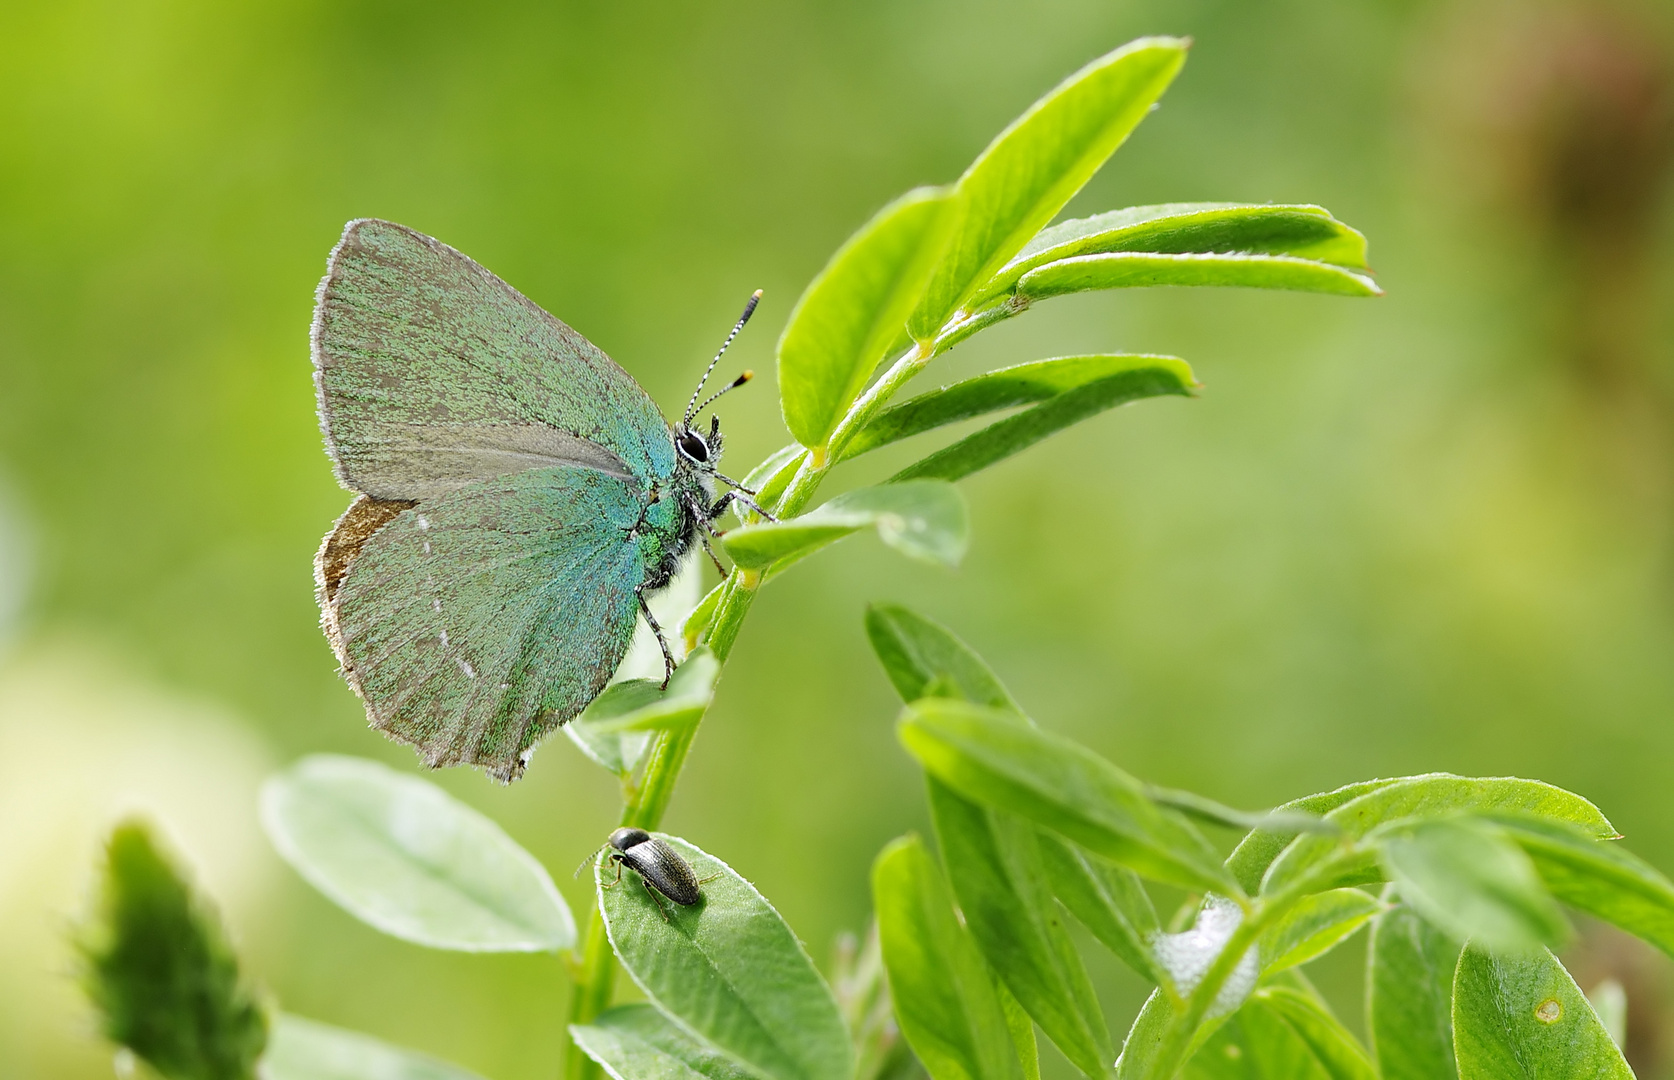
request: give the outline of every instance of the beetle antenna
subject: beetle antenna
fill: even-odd
[[[704,385],[721,358],[744,327],[753,313],[762,295],[762,290],[758,289],[749,298],[739,319],[706,369],[688,404],[682,423],[687,425],[698,411],[697,403]]]
[[[728,392],[741,386],[753,379],[753,371],[747,369],[734,380],[726,386],[712,395],[694,410],[688,418],[688,422],[692,418],[702,414],[715,401]]]
[[[594,851],[579,864],[571,878],[578,878],[582,870],[590,865],[595,863],[600,854],[609,846],[607,843]]]

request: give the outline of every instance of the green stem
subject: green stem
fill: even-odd
[[[942,349],[941,342],[921,344],[901,358],[856,402],[832,436],[826,453],[808,453],[775,508],[778,517],[792,517],[804,507],[850,438],[868,423],[902,385],[918,373]],[[631,790],[620,823],[654,831],[660,824],[699,726],[694,723],[679,730],[660,733],[649,754],[640,782]],[[569,1014],[569,1024],[588,1024],[611,1003],[617,967],[599,911],[594,908],[581,958],[571,967],[576,974]],[[760,576],[734,569],[711,622],[706,643],[724,666],[755,596]],[[564,1076],[569,1080],[598,1080],[603,1071],[571,1041],[566,1050]]]

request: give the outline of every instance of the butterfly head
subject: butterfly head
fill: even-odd
[[[718,417],[712,417],[707,435],[693,421],[718,398],[749,381],[754,373],[748,369],[730,383],[699,404],[699,398],[708,378],[724,354],[749,320],[761,298],[762,291],[758,289],[749,299],[739,319],[706,369],[691,397],[682,419],[673,429],[675,447],[681,458],[702,471],[712,472],[721,455],[722,440]]]

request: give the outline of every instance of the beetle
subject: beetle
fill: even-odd
[[[623,865],[636,871],[648,894],[666,921],[669,917],[658,898],[658,894],[682,906],[696,905],[702,898],[701,885],[715,877],[699,879],[690,864],[668,843],[640,828],[624,826],[613,831],[600,851],[617,866],[615,879],[601,886],[608,889],[620,883]]]

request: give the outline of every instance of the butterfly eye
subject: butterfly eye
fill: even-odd
[[[688,430],[680,434],[677,438],[677,444],[683,455],[700,464],[709,462],[710,453],[707,442],[698,434]]]

